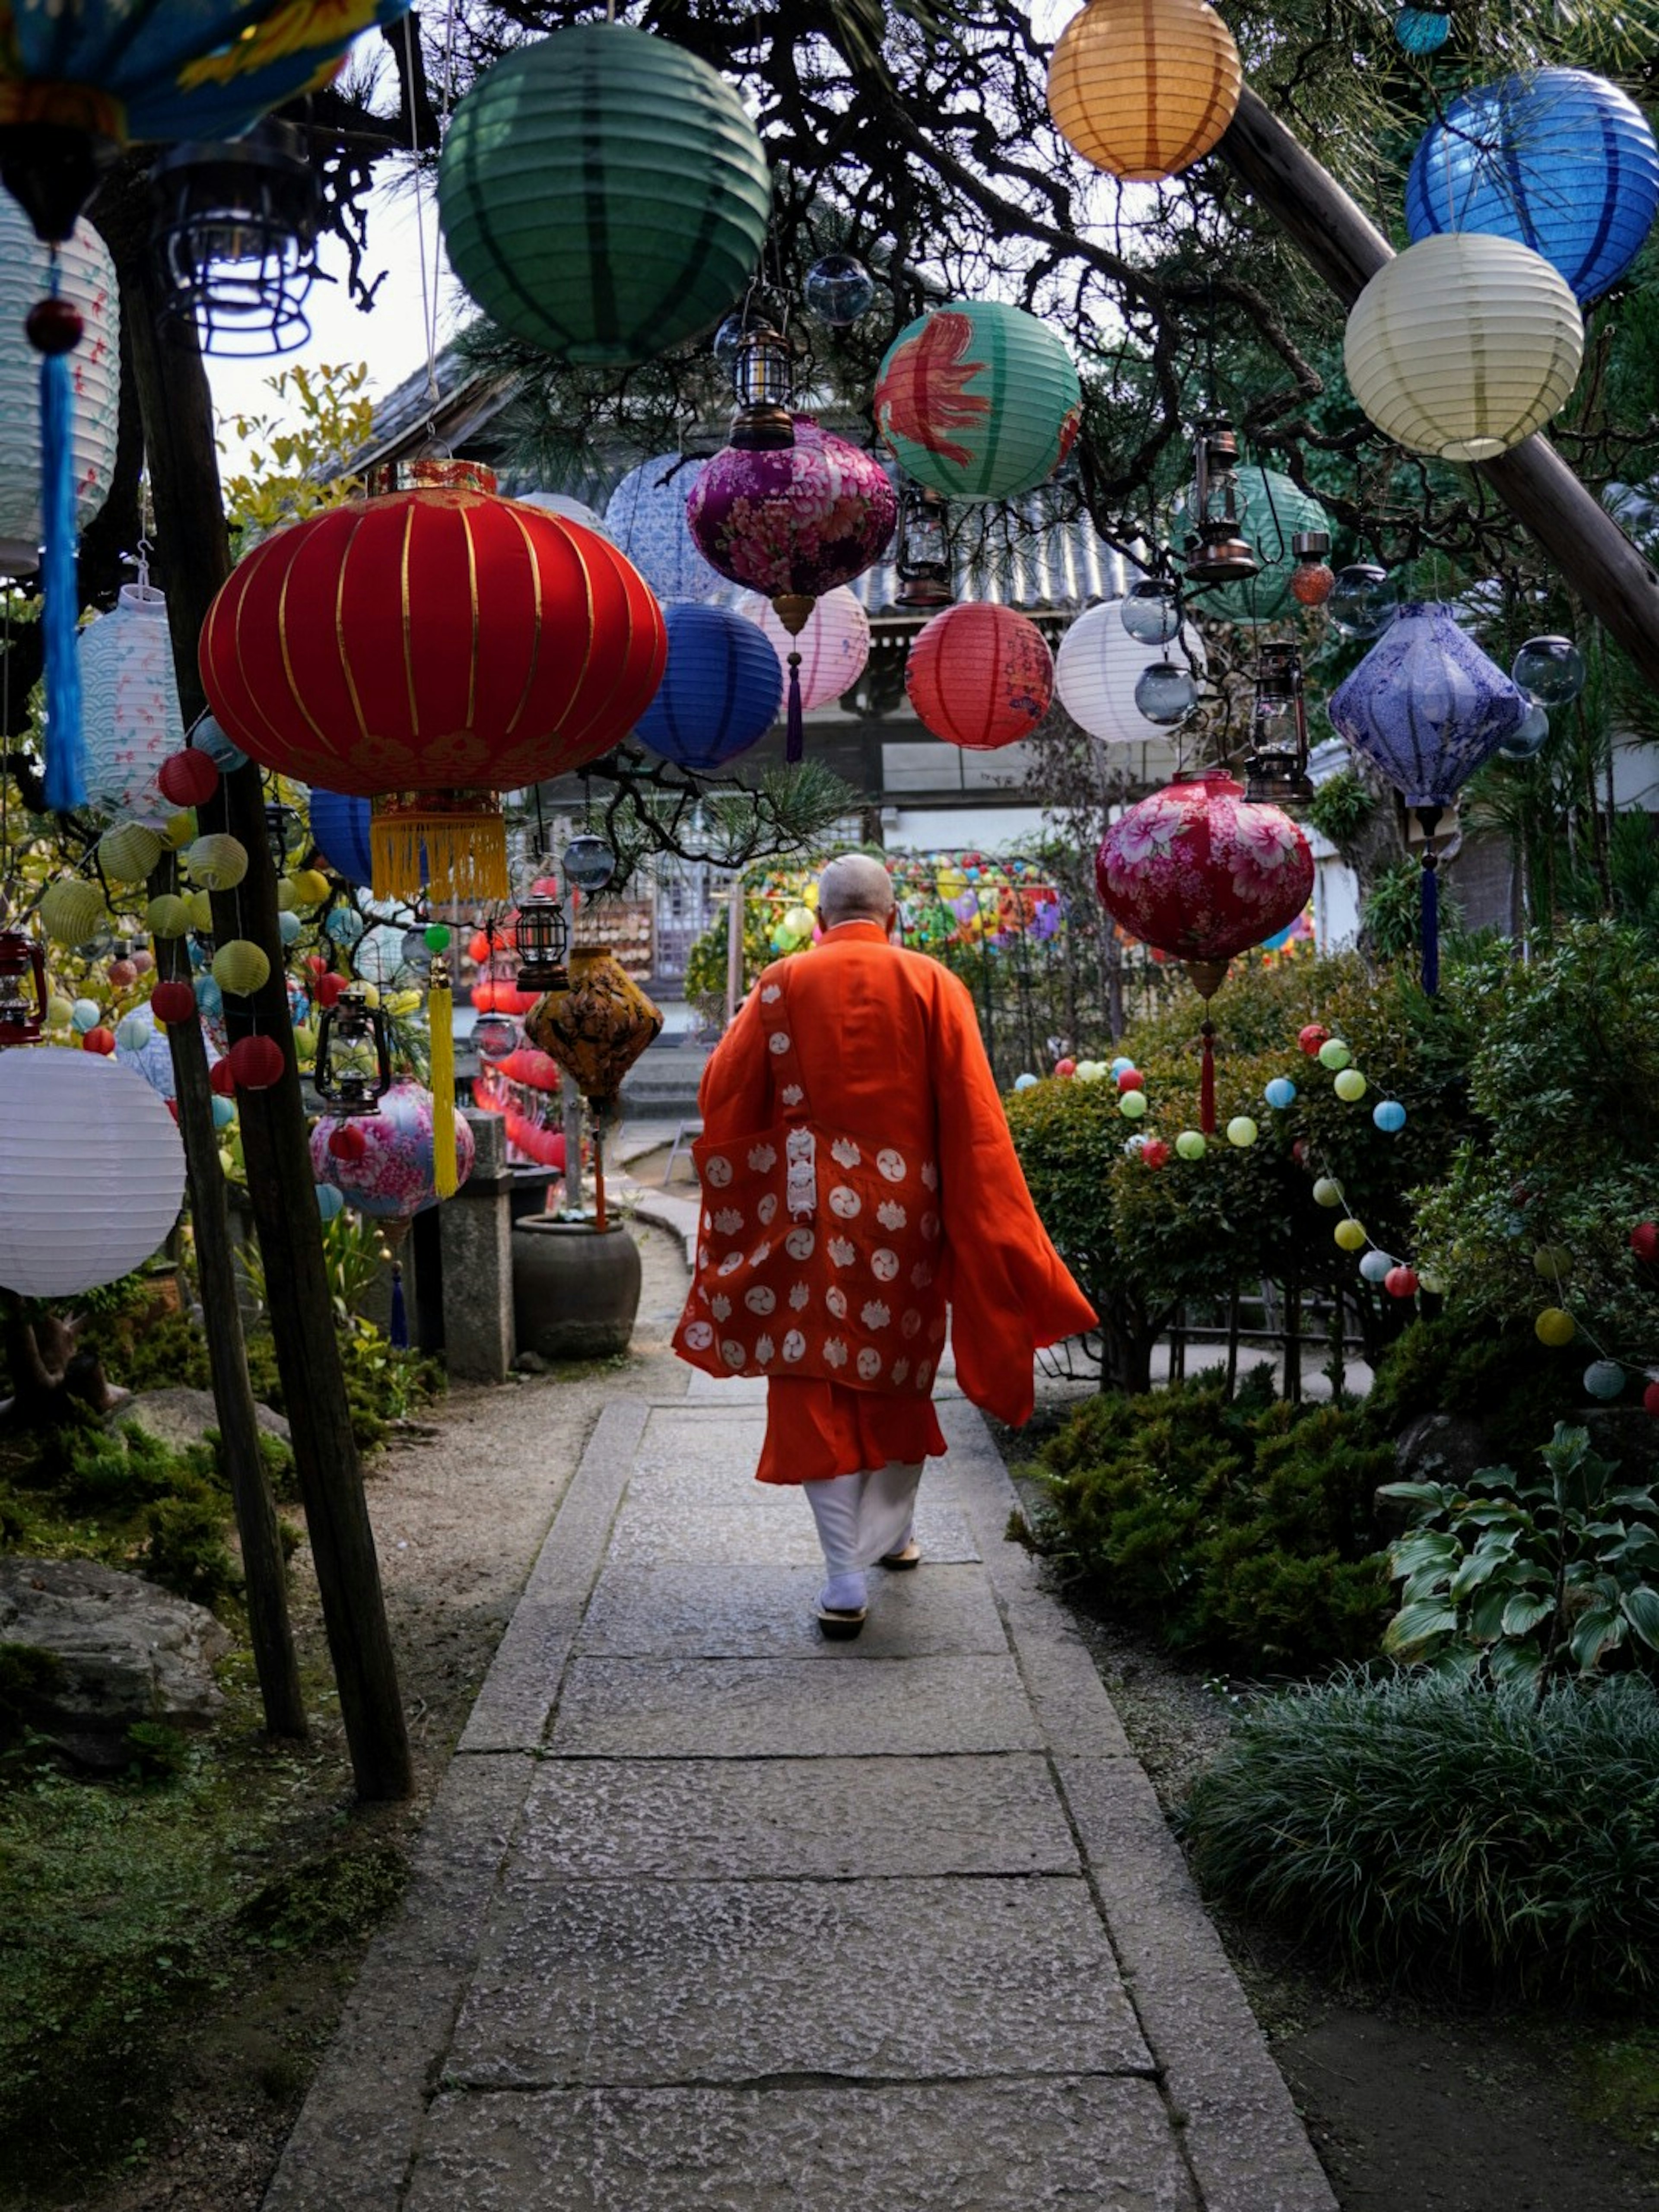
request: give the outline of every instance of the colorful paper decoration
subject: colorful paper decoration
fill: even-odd
[[[37,1046],[0,1053],[0,1286],[29,1297],[71,1297],[128,1274],[154,1254],[172,1229],[184,1197],[185,1161],[179,1134],[163,1101],[142,1077],[95,1051]]]
[[[47,289],[49,255],[20,206],[8,195],[0,192],[0,574],[31,575],[38,566],[44,533],[40,489],[42,447],[40,356],[28,343],[23,328],[28,310]],[[101,508],[112,481],[117,450],[119,382],[119,309],[115,267],[102,239],[88,224],[80,222],[59,252],[60,289],[83,317],[84,333],[75,352],[69,440],[76,527],[82,531]]]
[[[1439,233],[1484,233],[1511,240],[1540,253],[1557,269],[1582,305],[1607,290],[1632,264],[1659,210],[1659,145],[1644,112],[1628,95],[1604,79],[1578,69],[1544,68],[1465,91],[1423,135],[1407,176],[1405,201],[1406,226],[1413,242]]]
[[[1062,341],[1030,313],[999,302],[958,301],[933,310],[908,325],[889,348],[878,375],[872,404],[878,428],[908,475],[948,497],[975,501],[1010,498],[1046,482],[1071,450],[1080,421],[1080,388],[1075,367]]]
[[[799,679],[804,713],[842,697],[859,680],[868,661],[871,632],[868,615],[851,589],[839,586],[817,599],[799,635],[793,639],[767,600],[756,594],[745,594],[738,603],[737,612],[760,627],[771,644],[786,678],[792,652],[800,654]]]
[[[925,625],[911,646],[905,669],[906,690],[920,720],[933,733],[966,750],[993,750],[1029,737],[1047,712],[1053,696],[1054,662],[1042,634],[1030,619],[1000,605],[969,601],[945,610]]]
[[[627,973],[608,947],[577,946],[571,950],[568,984],[544,994],[526,1015],[525,1027],[532,1041],[563,1068],[598,1115],[612,1111],[625,1073],[662,1029],[663,1013]]]
[[[439,170],[439,215],[453,268],[471,295],[501,326],[562,362],[617,367],[650,359],[711,326],[743,292],[760,257],[770,206],[770,179],[764,150],[738,93],[704,62],[667,40],[626,25],[580,23],[508,52],[458,105],[446,137]]]
[[[1139,744],[1166,740],[1166,728],[1148,720],[1135,703],[1135,689],[1143,672],[1160,657],[1203,673],[1207,666],[1206,652],[1197,629],[1188,623],[1160,651],[1128,633],[1121,617],[1125,602],[1115,599],[1088,608],[1077,617],[1062,636],[1055,659],[1054,690],[1066,712],[1087,733],[1110,743]]]
[[[599,757],[627,735],[658,688],[666,652],[662,613],[638,574],[610,542],[556,517],[453,483],[392,493],[328,510],[268,538],[240,563],[208,611],[200,649],[204,682],[219,723],[264,766],[337,792],[377,798],[371,828],[374,889],[380,896],[413,900],[428,874],[434,900],[482,902],[509,896],[504,828],[495,793],[548,779]]]
[[[779,716],[783,697],[783,672],[769,640],[738,611],[682,603],[665,610],[668,654],[662,684],[635,727],[635,737],[651,750],[696,772],[712,773],[757,743]]]
[[[1370,280],[1348,316],[1344,348],[1345,371],[1358,404],[1384,434],[1410,450],[1465,463],[1491,459],[1545,426],[1571,395],[1582,360],[1584,331],[1577,306],[1564,277],[1540,254],[1508,239],[1472,233],[1426,237],[1383,265]]]
[[[325,1115],[314,1124],[309,1144],[314,1180],[338,1189],[350,1206],[377,1218],[407,1219],[437,1201],[434,1179],[434,1122],[432,1094],[412,1082],[396,1083],[380,1099],[375,1114],[351,1117],[366,1140],[362,1153],[354,1160],[342,1160],[330,1150],[330,1139],[337,1123]],[[475,1146],[471,1131],[459,1110],[452,1114],[457,1186],[465,1182],[473,1164]]]
[[[1071,145],[1092,165],[1127,181],[1155,182],[1179,173],[1212,149],[1230,123],[1240,97],[1243,69],[1230,29],[1206,0],[1093,0],[1066,26],[1051,58],[1047,97],[1056,127]]]
[[[1248,464],[1234,471],[1235,499],[1241,533],[1255,550],[1260,571],[1253,580],[1189,592],[1198,612],[1247,626],[1269,623],[1295,613],[1297,604],[1291,586],[1297,564],[1292,540],[1299,534],[1333,532],[1331,519],[1322,506],[1283,473]],[[1189,526],[1184,506],[1176,518],[1176,534],[1179,540]]]
[[[617,484],[605,511],[605,530],[628,559],[631,560],[664,606],[680,600],[717,603],[727,593],[726,580],[704,560],[690,530],[686,511],[687,500],[708,464],[675,452],[654,456],[629,471]]]
[[[1413,808],[1448,806],[1463,783],[1522,722],[1529,707],[1527,696],[1457,624],[1450,607],[1437,603],[1408,604],[1328,701],[1329,718],[1339,733],[1369,760]]]

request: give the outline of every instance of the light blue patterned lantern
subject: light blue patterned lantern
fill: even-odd
[[[1449,608],[1437,602],[1403,605],[1395,622],[1329,699],[1328,717],[1340,736],[1374,764],[1422,819],[1425,831],[1422,949],[1424,988],[1431,991],[1437,987],[1437,903],[1432,830],[1440,811],[1451,803],[1460,787],[1520,727],[1530,708],[1529,699],[1455,623]]]
[[[653,457],[629,473],[617,484],[605,511],[605,528],[613,543],[635,566],[664,606],[679,601],[720,603],[726,598],[730,586],[704,559],[690,530],[685,507],[708,463],[671,452]]]
[[[696,772],[712,773],[755,744],[777,718],[782,703],[783,672],[769,637],[753,622],[731,609],[678,603],[664,611],[668,636],[667,659],[661,686],[635,726],[635,736],[653,750]]]
[[[161,792],[156,779],[163,761],[184,746],[185,735],[165,596],[142,578],[120,590],[115,607],[79,632],[77,648],[84,726],[84,787],[88,803],[104,811],[159,826],[177,811]]]
[[[1550,68],[1507,77],[1463,94],[1425,134],[1412,164],[1406,188],[1406,222],[1414,243],[1437,233],[1481,233],[1502,236],[1534,250],[1553,264],[1582,303],[1601,295],[1632,265],[1659,210],[1659,143],[1640,108],[1617,87],[1584,70]]]

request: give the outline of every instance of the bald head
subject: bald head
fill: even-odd
[[[822,926],[828,929],[845,921],[868,921],[884,925],[895,905],[891,878],[884,864],[864,854],[848,854],[831,860],[821,872],[818,881],[818,913]]]

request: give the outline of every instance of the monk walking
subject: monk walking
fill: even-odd
[[[767,1430],[757,1479],[805,1488],[828,1570],[817,1617],[826,1637],[856,1637],[867,1614],[867,1570],[917,1565],[912,1514],[924,1461],[946,1449],[930,1396],[948,1315],[957,1380],[972,1401],[1012,1426],[1033,1411],[1033,1351],[1091,1327],[1097,1317],[1056,1254],[1028,1194],[966,988],[940,964],[890,942],[896,914],[890,878],[879,860],[854,854],[830,861],[819,878],[820,940],[811,951],[767,969],[709,1061],[701,1086],[703,1230],[696,1279],[674,1340],[682,1356],[716,1374],[764,1373],[769,1378]]]

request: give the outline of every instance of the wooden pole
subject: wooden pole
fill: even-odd
[[[1478,471],[1567,578],[1589,612],[1600,620],[1650,680],[1659,684],[1659,570],[1648,562],[1543,437],[1534,435],[1493,460],[1476,465]],[[1340,185],[1248,88],[1217,151],[1295,244],[1344,306],[1351,306],[1370,277],[1394,256],[1390,244]]]
[[[256,1406],[247,1368],[224,1177],[220,1167],[205,1043],[199,1024],[192,1020],[167,1026],[179,1127],[185,1153],[191,1227],[216,1412],[230,1486],[246,1577],[249,1632],[268,1732],[276,1736],[305,1737],[307,1722],[288,1612],[286,1571],[277,1516],[261,1455]],[[182,939],[157,941],[158,977],[189,983],[189,963]],[[176,863],[167,854],[149,881],[151,896],[176,890]]]
[[[732,1023],[744,998],[744,894],[741,872],[733,875],[729,894],[725,1013],[727,1027]]]
[[[235,890],[214,896],[216,934],[251,939],[267,953],[271,975],[258,994],[227,1003],[227,1025],[234,1039],[258,1030],[282,1047],[283,1072],[275,1086],[240,1097],[243,1147],[296,1465],[356,1790],[366,1801],[407,1796],[413,1781],[407,1732],[333,1318],[286,993],[274,869],[258,769],[250,763],[223,778],[216,798],[200,811],[204,825],[234,835],[248,851],[248,873]],[[205,707],[197,660],[197,642],[209,605],[232,566],[219,482],[211,398],[192,324],[162,314],[149,257],[142,245],[118,258],[124,319],[131,335],[182,704],[187,724]]]

